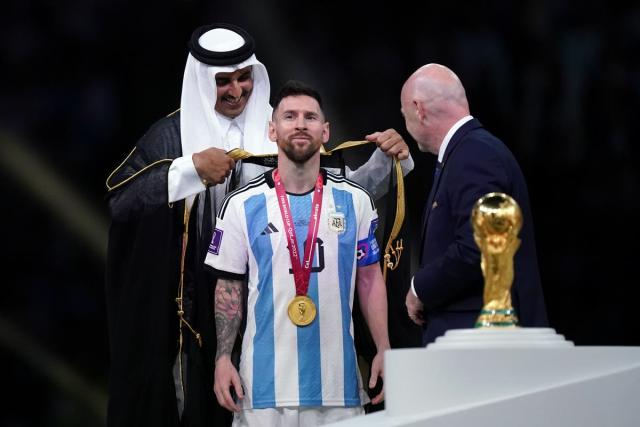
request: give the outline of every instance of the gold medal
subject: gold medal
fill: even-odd
[[[316,316],[316,307],[311,298],[305,295],[298,295],[292,299],[288,306],[288,316],[295,325],[300,326],[306,326],[313,322]]]

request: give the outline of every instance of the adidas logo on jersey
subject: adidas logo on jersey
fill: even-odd
[[[259,234],[264,235],[265,235],[273,233],[278,232],[277,228],[270,222],[264,230]]]

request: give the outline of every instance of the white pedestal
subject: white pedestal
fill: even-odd
[[[510,426],[546,426],[640,426],[640,347],[576,347],[549,328],[513,328],[509,329],[480,329],[452,330],[425,349],[411,349],[391,350],[385,354],[385,374],[386,410],[331,425],[336,427],[359,426],[373,427],[380,426]]]

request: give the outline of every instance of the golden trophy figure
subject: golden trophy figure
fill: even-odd
[[[516,201],[506,194],[494,192],[481,197],[474,206],[471,219],[474,232],[474,239],[481,251],[481,267],[484,279],[483,307],[475,324],[475,328],[516,327],[518,320],[511,301],[511,291],[514,275],[513,258],[520,244],[518,234],[522,225],[522,213]]]

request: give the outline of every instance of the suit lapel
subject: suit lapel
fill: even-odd
[[[427,226],[429,216],[434,207],[433,205],[436,193],[443,175],[444,169],[444,162],[440,173],[435,176],[424,210],[424,217],[422,227],[422,237],[424,240],[424,234],[426,230],[426,224]]]
[[[445,153],[443,157],[442,168],[440,172],[435,178],[424,209],[424,217],[422,225],[421,236],[422,247],[420,257],[420,262],[422,259],[422,251],[424,247],[425,240],[429,217],[431,212],[437,207],[437,201],[436,197],[440,184],[443,180],[448,161],[455,149],[460,145],[460,141],[464,138],[467,133],[478,128],[482,127],[481,123],[475,118],[470,120],[463,125],[455,132],[447,146]]]

